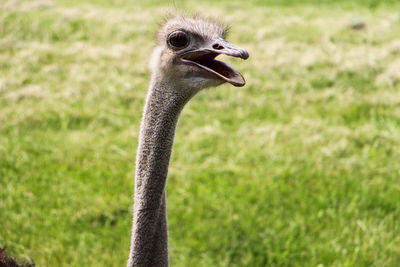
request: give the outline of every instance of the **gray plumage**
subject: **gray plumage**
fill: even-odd
[[[165,187],[167,178],[169,164],[174,138],[176,125],[181,111],[187,102],[201,89],[222,84],[228,82],[236,86],[243,86],[245,82],[241,74],[225,63],[215,60],[216,55],[223,54],[247,59],[248,52],[225,41],[226,28],[217,23],[194,17],[177,16],[167,21],[161,28],[158,35],[158,45],[155,49],[150,64],[152,75],[141,124],[136,163],[135,184],[134,213],[130,254],[127,267],[160,267],[169,266],[168,251],[168,240]]]

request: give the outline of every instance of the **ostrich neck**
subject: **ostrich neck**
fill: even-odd
[[[143,119],[141,125],[136,163],[135,184],[134,213],[131,246],[130,255],[128,263],[128,267],[163,267],[169,265],[168,256],[168,240],[165,187],[167,177],[169,162],[175,134],[175,129],[181,110],[189,98],[176,93],[184,91],[175,89],[167,82],[160,81],[151,84],[149,90],[144,110]]]

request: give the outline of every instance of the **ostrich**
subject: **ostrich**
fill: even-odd
[[[20,263],[22,264],[17,263],[15,259],[5,253],[6,248],[0,248],[0,267],[34,267],[35,265],[36,264]]]
[[[134,212],[131,245],[128,267],[159,267],[169,266],[168,251],[168,241],[165,186],[167,177],[169,162],[175,134],[175,129],[180,113],[184,106],[196,93],[205,88],[217,86],[227,82],[235,86],[243,86],[245,81],[241,74],[226,63],[215,59],[220,54],[247,59],[249,56],[248,52],[231,44],[225,40],[227,28],[217,23],[196,17],[177,16],[167,21],[161,28],[158,34],[158,45],[154,50],[150,64],[152,74],[141,125],[136,162]]]

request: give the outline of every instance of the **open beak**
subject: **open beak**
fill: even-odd
[[[243,59],[247,59],[249,57],[249,53],[245,50],[238,47],[224,40],[220,39],[215,42],[209,47],[194,50],[185,52],[180,56],[182,62],[194,65],[206,71],[215,75],[219,78],[225,81],[230,83],[235,86],[240,87],[245,85],[245,80],[241,74],[227,63],[220,61],[215,59],[218,55],[223,54],[234,57],[238,57]]]

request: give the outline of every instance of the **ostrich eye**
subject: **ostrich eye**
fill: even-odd
[[[176,49],[181,49],[187,46],[189,42],[189,39],[186,33],[181,31],[177,31],[172,33],[168,36],[168,41],[169,45]]]

